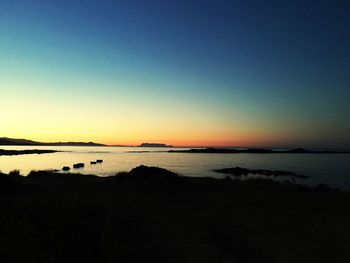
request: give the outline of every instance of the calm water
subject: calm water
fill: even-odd
[[[49,149],[63,151],[55,153],[38,155],[38,154],[11,156],[0,156],[0,170],[5,173],[18,168],[24,176],[32,170],[53,169],[60,169],[64,166],[72,166],[73,163],[84,162],[85,166],[83,169],[73,170],[82,173],[89,173],[101,176],[106,176],[111,175],[119,171],[127,171],[141,164],[162,167],[187,176],[206,176],[221,177],[221,175],[212,171],[214,169],[225,168],[239,166],[252,169],[266,169],[291,171],[313,177],[301,181],[306,184],[316,184],[321,182],[326,183],[334,187],[350,189],[350,154],[204,154],[172,153],[156,152],[167,150],[163,148],[107,147],[68,147],[62,146],[58,147],[44,146],[0,146],[1,149],[12,149],[16,150],[31,149]],[[90,161],[103,158],[104,162],[102,164],[90,165]],[[145,151],[145,150],[153,152],[143,153],[132,153],[129,151]]]

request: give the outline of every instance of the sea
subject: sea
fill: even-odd
[[[0,149],[10,150],[43,149],[55,150],[59,152],[44,154],[33,154],[9,156],[0,156],[0,172],[7,173],[12,170],[20,170],[21,175],[26,175],[33,170],[61,170],[63,166],[68,166],[72,167],[74,163],[84,163],[86,167],[78,169],[71,169],[71,172],[78,172],[84,174],[94,174],[100,176],[110,176],[122,171],[128,171],[140,165],[155,166],[164,168],[175,172],[183,176],[198,177],[208,177],[221,178],[226,175],[215,172],[214,170],[223,168],[240,167],[251,169],[260,169],[289,171],[309,177],[305,179],[291,179],[296,183],[300,183],[308,185],[316,185],[320,183],[326,184],[333,188],[350,190],[350,154],[256,154],[250,153],[228,154],[186,153],[168,153],[169,148],[120,147],[114,147],[96,146],[92,147],[84,146],[0,146]],[[90,165],[90,161],[94,161],[98,159],[102,159],[104,163]],[[171,148],[175,150],[186,150],[186,148]]]

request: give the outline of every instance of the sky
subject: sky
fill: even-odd
[[[317,0],[273,1],[248,0],[212,1],[179,0],[175,1],[62,0],[58,1],[2,0],[0,4],[0,137],[24,138],[41,141],[93,141],[102,143],[135,145],[145,142],[157,142],[175,145],[208,146],[305,147],[328,148],[350,148],[350,20],[350,2]]]

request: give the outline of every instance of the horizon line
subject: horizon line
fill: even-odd
[[[57,141],[49,142],[37,141],[29,139],[19,138],[4,137],[0,137],[0,139],[19,140],[27,141],[35,143],[48,144],[53,144],[58,143],[56,144],[74,143],[79,144],[77,143],[88,144],[100,144],[98,145],[93,145],[93,147],[101,146],[104,147],[140,147],[141,144],[160,144],[164,145],[157,148],[224,148],[243,149],[296,149],[300,148],[304,149],[325,150],[350,150],[350,147],[343,147],[345,148],[337,147],[315,147],[293,146],[256,146],[247,146],[227,145],[223,146],[223,145],[176,145],[172,144],[172,145],[164,143],[144,142],[137,144],[108,144],[90,141]],[[41,146],[39,145],[34,145],[22,144],[0,144],[0,146]],[[151,146],[145,146],[142,148],[152,148]],[[89,146],[87,145],[79,145],[82,146]],[[80,146],[78,145],[71,145],[74,146]],[[158,147],[154,146],[153,149]],[[60,145],[54,145],[57,146],[62,146]]]

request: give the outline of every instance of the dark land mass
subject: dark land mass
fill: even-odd
[[[271,176],[277,177],[280,176],[285,176],[299,178],[304,179],[302,178],[307,178],[307,176],[294,173],[295,172],[285,171],[279,171],[260,169],[250,169],[239,167],[236,167],[232,168],[227,168],[215,170],[214,171],[219,173],[228,174],[235,176],[242,176],[250,174],[258,175],[262,175],[270,177]]]
[[[6,150],[0,149],[0,156],[5,155],[9,156],[14,155],[34,154],[39,154],[54,153],[59,151],[51,150],[36,150],[38,149],[30,150]]]
[[[64,174],[49,172],[32,172],[26,177],[22,177],[15,171],[8,175],[0,174],[0,262],[182,262],[296,262],[300,263],[313,262],[350,262],[350,192],[334,191],[323,185],[313,187],[277,183],[270,180],[252,180],[244,181],[224,179],[180,177],[172,172],[159,168],[141,166],[130,171],[106,178],[77,174]]]
[[[22,139],[18,139],[2,137],[1,139],[0,137],[0,145],[37,145],[40,143],[30,140]]]
[[[259,153],[274,154],[295,153],[308,153],[313,154],[346,153],[350,153],[350,151],[321,150],[309,150],[300,148],[296,149],[284,150],[262,149],[253,148],[249,149],[239,149],[217,148],[200,148],[200,149],[178,150],[170,150],[167,152],[176,153]]]
[[[0,145],[16,145],[27,146],[25,145],[32,146],[104,146],[106,145],[102,144],[91,142],[51,142],[53,143],[38,142],[30,140],[23,139],[19,139],[7,138],[4,137],[0,138]]]
[[[137,146],[138,147],[173,147],[172,145],[168,145],[160,143],[143,143]]]

